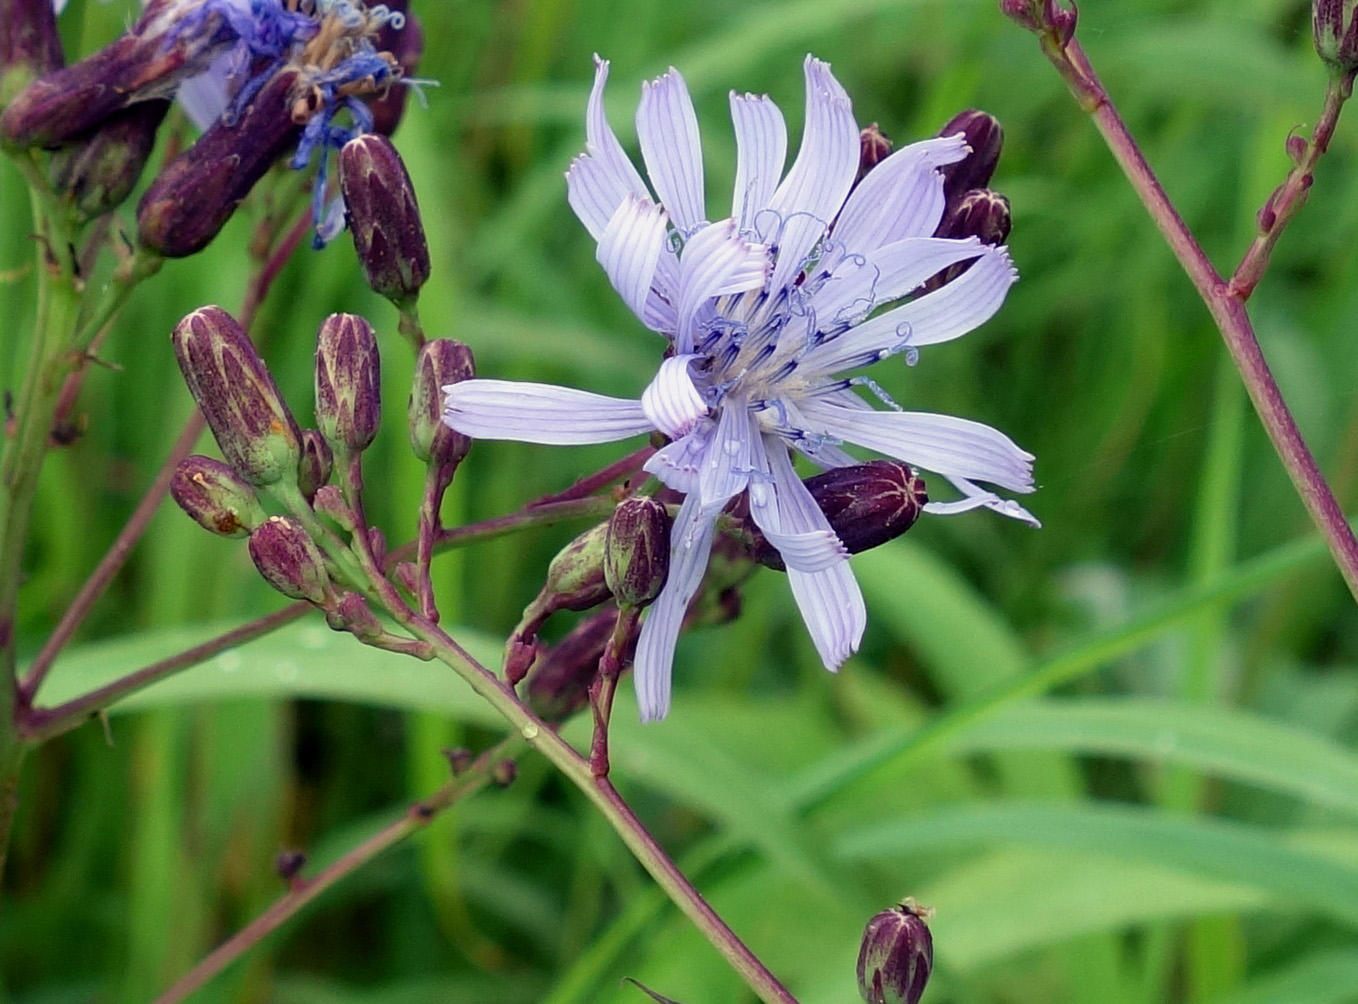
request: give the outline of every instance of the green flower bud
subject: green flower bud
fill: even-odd
[[[264,487],[287,479],[295,481],[298,475],[300,432],[277,387],[246,333],[229,313],[217,306],[206,306],[186,316],[171,333],[174,352],[189,389],[202,412],[227,462],[250,484]]]
[[[411,302],[430,275],[430,257],[415,195],[408,173],[396,149],[385,136],[369,132],[352,140],[342,148],[339,157],[339,175],[355,249],[369,286],[399,306]]]
[[[669,570],[671,518],[665,505],[650,497],[634,496],[621,501],[606,524],[604,571],[605,583],[620,605],[639,609],[651,603],[663,588]]]
[[[900,906],[879,913],[870,920],[863,935],[857,966],[860,993],[867,1004],[917,1004],[922,995],[931,971],[933,958],[932,937],[925,921],[929,913],[908,900]]]
[[[251,533],[248,544],[249,553],[261,575],[278,591],[294,599],[304,599],[318,605],[325,605],[331,597],[330,579],[320,550],[299,522],[287,516],[272,516]]]
[[[331,314],[320,326],[315,361],[315,414],[320,431],[332,445],[342,447],[353,453],[360,453],[371,444],[377,432],[380,419],[380,360],[373,328],[365,319],[352,314]]]
[[[77,210],[82,219],[88,220],[103,214],[121,205],[135,186],[154,147],[157,131],[170,106],[169,100],[154,100],[139,103],[112,115],[89,135],[60,148],[52,158],[51,169],[53,189]]]
[[[414,382],[408,404],[408,417],[412,450],[418,458],[428,463],[456,466],[465,457],[471,445],[471,439],[448,426],[442,419],[445,387],[475,376],[474,358],[471,349],[461,342],[451,339],[430,339],[421,346],[417,356]]]
[[[227,537],[241,537],[260,526],[267,518],[253,489],[231,467],[217,460],[201,456],[189,456],[178,464],[170,482],[170,493],[179,506],[193,519],[210,532]]]
[[[604,557],[609,523],[604,522],[578,536],[560,552],[549,565],[545,583],[537,602],[549,613],[561,610],[583,611],[606,601],[611,595],[604,573]]]

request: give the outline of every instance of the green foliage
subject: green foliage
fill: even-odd
[[[625,143],[641,80],[679,66],[699,106],[713,207],[724,203],[735,171],[726,90],[771,92],[798,131],[803,53],[830,59],[863,124],[875,121],[898,142],[929,135],[961,107],[986,108],[1005,124],[1007,145],[994,185],[1013,200],[1012,252],[1022,276],[999,315],[978,332],[876,376],[907,407],[967,416],[1001,428],[1037,455],[1039,532],[983,513],[921,520],[904,540],[854,558],[871,620],[862,651],[834,678],[820,669],[781,575],[761,570],[735,623],[681,639],[671,718],[643,728],[625,684],[614,716],[613,765],[622,792],[715,906],[805,1004],[849,1001],[861,925],[906,894],[936,908],[933,1004],[1340,1004],[1358,987],[1358,641],[1352,604],[1241,394],[1210,321],[1093,130],[1032,42],[989,2],[523,0],[519,4],[416,1],[427,39],[428,109],[413,101],[396,139],[420,197],[434,268],[419,307],[428,333],[468,341],[485,376],[547,380],[635,397],[662,349],[617,300],[565,201],[564,169],[580,148],[594,50],[613,60],[609,107]],[[502,727],[447,670],[362,647],[311,618],[153,686],[29,758],[0,917],[0,997],[21,1004],[147,1001],[283,890],[271,862],[287,846],[329,862],[443,781],[442,745],[486,746]],[[587,803],[530,756],[508,791],[487,790],[339,886],[194,999],[289,1004],[643,1004],[625,975],[685,1004],[751,1001],[750,993],[654,887]],[[1126,0],[1082,5],[1079,35],[1164,183],[1219,268],[1228,272],[1252,235],[1253,214],[1286,171],[1285,134],[1316,116],[1325,80],[1300,2]],[[19,627],[23,652],[33,654],[148,485],[191,407],[167,339],[180,316],[203,303],[239,304],[247,277],[248,211],[203,255],[170,265],[125,308],[83,390],[86,433],[44,470]],[[1344,118],[1309,199],[1250,305],[1266,352],[1341,502],[1358,503],[1358,404],[1351,363],[1358,351],[1358,128]],[[241,542],[211,537],[167,505],[39,697],[49,705],[281,605],[254,572]],[[379,330],[388,418],[366,462],[369,516],[397,543],[412,536],[423,481],[402,426],[412,364],[391,306],[366,290],[346,239],[290,263],[261,318],[265,355],[300,422],[310,424],[311,360],[318,323],[336,309],[364,313]],[[581,527],[565,526],[489,543],[434,564],[445,626],[490,661],[555,554]],[[478,444],[447,507],[465,521],[499,515],[617,458],[621,450]],[[0,386],[16,386],[33,315],[29,214],[17,172],[0,162]],[[62,28],[86,50],[120,29],[129,3],[74,5]],[[577,719],[565,733],[583,745],[589,724]]]

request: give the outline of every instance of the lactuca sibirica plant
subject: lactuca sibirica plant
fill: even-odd
[[[610,281],[643,325],[665,337],[666,351],[655,378],[634,401],[546,385],[475,379],[448,387],[446,422],[472,437],[561,445],[599,443],[657,431],[668,440],[644,468],[684,499],[674,521],[670,575],[641,629],[635,657],[635,682],[643,719],[661,719],[668,710],[675,641],[706,568],[721,511],[742,495],[757,529],[779,554],[805,622],[825,667],[836,670],[857,647],[866,625],[864,602],[846,561],[849,552],[795,471],[795,455],[825,469],[855,465],[846,445],[863,447],[945,476],[961,497],[927,502],[925,512],[956,513],[983,507],[1035,524],[1027,509],[984,486],[1022,493],[1033,491],[1032,456],[994,428],[961,418],[905,410],[861,370],[897,355],[914,362],[921,348],[963,336],[995,314],[1016,274],[1006,249],[957,233],[968,224],[995,235],[995,217],[1009,218],[977,198],[948,205],[943,170],[972,156],[966,128],[883,155],[879,136],[862,138],[847,95],[824,62],[806,58],[806,123],[799,152],[784,176],[787,136],[782,114],[769,97],[731,93],[738,154],[735,187],[728,216],[708,213],[697,119],[685,83],[676,69],[645,85],[635,122],[650,187],[625,154],[603,112],[608,63],[599,59],[586,118],[587,148],[567,173],[570,206],[598,243],[597,256]],[[994,165],[999,133],[976,128],[995,148],[981,147],[977,161]],[[865,149],[874,163],[861,174]]]

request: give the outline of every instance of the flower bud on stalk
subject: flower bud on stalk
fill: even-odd
[[[380,361],[374,331],[364,318],[350,314],[331,314],[322,324],[319,331],[315,361],[315,414],[320,431],[333,446],[355,454],[360,453],[371,444],[377,432],[380,419]]]
[[[269,80],[246,108],[233,118],[217,120],[192,146],[170,162],[154,180],[137,207],[139,244],[166,257],[184,257],[202,250],[215,238],[239,205],[271,166],[297,142],[302,127],[294,122],[288,97],[296,81],[296,73],[286,69]]]
[[[613,512],[606,525],[604,557],[604,580],[620,607],[637,610],[650,604],[663,588],[669,570],[671,518],[665,505],[650,497],[632,496],[622,501]]]
[[[878,124],[874,122],[860,132],[860,163],[855,184],[892,153],[893,146],[891,141],[880,129]]]
[[[315,429],[304,429],[300,431],[299,442],[300,456],[298,470],[298,488],[308,503],[313,502],[318,491],[328,483],[333,467],[333,455],[330,447],[323,435]]]
[[[1003,244],[1010,232],[1011,226],[1010,204],[1006,197],[988,189],[977,189],[966,193],[945,215],[935,234],[939,237],[955,238],[978,237],[983,244],[997,246]]]
[[[173,3],[150,3],[128,33],[84,60],[45,75],[17,94],[0,118],[0,143],[21,148],[58,146],[95,128],[115,113],[139,102],[170,97],[181,81],[206,69],[217,52],[235,38],[223,26],[220,14],[210,15],[202,30],[173,33],[182,16]]]
[[[171,104],[169,100],[153,100],[140,103],[112,115],[89,135],[75,140],[59,149],[52,158],[51,169],[53,189],[73,206],[85,221],[114,209],[126,199],[136,184],[155,145],[156,133]]]
[[[426,463],[455,466],[466,456],[471,444],[470,438],[454,430],[442,420],[444,396],[450,386],[475,376],[474,358],[470,347],[454,339],[432,339],[425,342],[418,351],[415,367],[415,377],[408,405],[408,417],[412,450],[418,458]]]
[[[397,30],[389,22],[382,27],[374,44],[377,52],[388,52],[399,62],[402,78],[412,78],[416,72],[424,50],[424,37],[418,19],[407,12],[404,26]],[[369,107],[373,115],[373,131],[388,136],[392,135],[402,119],[410,88],[405,86],[392,86],[383,94],[369,101]],[[393,10],[406,11],[408,4],[404,2],[391,2],[386,5]]]
[[[1003,141],[1003,128],[995,117],[978,110],[966,110],[954,116],[937,134],[942,138],[962,133],[972,151],[958,162],[941,166],[939,170],[944,179],[944,190],[949,210],[968,191],[985,187],[993,175],[1002,151]]]
[[[332,597],[330,579],[320,550],[299,522],[287,516],[272,516],[251,533],[247,547],[255,565],[265,579],[281,593],[295,599],[304,599],[316,605],[327,605]]]
[[[932,937],[926,922],[930,912],[908,900],[900,906],[879,913],[870,920],[863,935],[857,966],[859,988],[865,1004],[917,1004],[922,995],[931,971],[933,958]]]
[[[1358,19],[1355,15],[1358,4],[1355,0],[1313,0],[1313,34],[1316,51],[1322,60],[1332,69],[1340,73],[1351,74],[1358,66]]]
[[[832,469],[805,481],[806,486],[849,553],[857,553],[883,544],[902,534],[914,524],[928,499],[924,481],[906,465],[897,461],[877,460],[865,464]],[[760,563],[780,571],[786,569],[782,558],[750,520],[748,526],[753,542],[753,557]]]
[[[370,287],[400,307],[410,304],[430,275],[429,253],[413,187],[405,167],[393,144],[384,136],[365,133],[343,146],[339,156],[339,176],[357,256]]]
[[[49,0],[0,0],[0,109],[15,94],[34,79],[61,67],[65,61],[57,29],[53,3]]]
[[[170,493],[178,505],[193,519],[210,532],[227,537],[241,537],[256,529],[265,521],[266,515],[253,489],[230,466],[211,458],[196,455],[185,458],[178,464],[170,482]]]
[[[269,486],[284,480],[297,481],[300,455],[300,432],[277,387],[245,331],[222,307],[206,306],[186,316],[172,331],[172,345],[183,376],[228,463],[249,483],[256,486]]]
[[[1061,46],[1065,46],[1073,36],[1076,27],[1078,12],[1074,3],[1067,9],[1061,6],[1059,0],[1000,0],[1001,12],[1024,28],[1035,33],[1052,36]]]
[[[537,659],[527,690],[529,705],[538,716],[549,722],[562,721],[587,704],[589,687],[597,676],[600,660],[613,637],[619,614],[618,609],[610,607],[592,614]],[[634,624],[624,649],[623,662],[629,662],[640,626]]]

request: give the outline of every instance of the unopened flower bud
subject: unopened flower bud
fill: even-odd
[[[559,610],[583,611],[604,602],[611,594],[604,572],[604,558],[609,523],[605,522],[585,531],[559,552],[549,565],[544,586],[537,602],[549,613]]]
[[[491,773],[491,780],[497,787],[507,788],[515,781],[518,775],[517,762],[511,759],[503,759],[495,764]]]
[[[222,536],[231,537],[244,536],[262,524],[266,516],[253,489],[230,466],[211,458],[196,455],[185,458],[178,464],[170,482],[170,493],[179,506],[205,529]]]
[[[333,467],[333,456],[330,446],[319,431],[311,429],[303,429],[300,433],[299,441],[300,455],[298,470],[298,487],[306,500],[311,503],[320,489],[328,483]]]
[[[936,232],[937,237],[955,238],[978,237],[982,243],[992,246],[999,246],[1007,239],[1011,228],[1010,204],[1007,198],[988,189],[978,189],[967,192],[946,213]]]
[[[331,444],[354,453],[362,452],[371,444],[377,432],[380,419],[380,362],[374,330],[364,318],[350,314],[332,314],[320,325],[315,360],[315,414],[320,431]]]
[[[138,240],[142,246],[166,257],[185,257],[204,249],[216,236],[264,173],[297,142],[302,127],[294,122],[288,97],[296,81],[296,72],[287,69],[273,76],[246,107],[233,117],[219,119],[210,126],[191,147],[172,160],[153,181],[137,206]]]
[[[63,66],[64,56],[56,25],[54,6],[51,0],[0,0],[0,107],[4,107],[10,98],[34,79]]]
[[[86,59],[42,76],[16,95],[0,118],[0,140],[13,147],[56,147],[92,130],[118,111],[143,101],[169,97],[183,79],[206,70],[213,57],[231,41],[231,35],[221,31],[222,13],[211,13],[193,30],[182,30],[184,13],[173,4],[155,3],[148,5],[130,31]]]
[[[352,140],[342,148],[339,157],[339,176],[356,252],[368,283],[374,290],[400,306],[412,300],[431,273],[429,254],[414,190],[404,164],[390,140],[378,134],[364,134]]]
[[[331,593],[329,576],[320,550],[299,522],[287,516],[272,516],[251,533],[248,544],[249,553],[262,576],[278,591],[294,599],[304,599],[319,605],[326,603]]]
[[[1358,66],[1358,19],[1355,15],[1358,0],[1313,0],[1313,33],[1316,50],[1322,60],[1332,69],[1341,73],[1352,73]]]
[[[600,661],[613,636],[619,613],[616,608],[611,607],[591,614],[537,660],[528,684],[528,702],[535,713],[548,722],[563,721],[587,703],[589,686],[596,677]],[[629,659],[637,629],[634,625],[633,633],[624,649],[624,656]]]
[[[621,501],[606,524],[604,571],[605,582],[620,606],[641,608],[651,603],[663,588],[669,570],[671,520],[666,506],[651,497],[633,496]]]
[[[866,174],[889,156],[894,148],[892,143],[875,122],[862,130],[860,134],[860,162],[856,181],[860,181]]]
[[[929,913],[908,900],[900,906],[882,912],[870,919],[863,936],[857,966],[859,988],[865,1004],[917,1004],[922,995],[931,971],[933,958],[932,937],[926,922]]]
[[[914,524],[928,499],[923,480],[906,465],[897,461],[877,460],[865,464],[835,468],[806,480],[805,485],[850,554],[857,553],[883,544],[902,534]],[[751,522],[754,559],[769,567],[785,571],[784,560]]]
[[[471,444],[470,438],[454,430],[442,420],[444,398],[447,387],[475,376],[475,366],[471,349],[461,342],[451,339],[430,339],[420,347],[416,360],[414,381],[408,407],[408,417],[412,450],[421,461],[443,465],[457,464],[466,456]]]
[[[424,49],[424,39],[419,20],[407,12],[403,26],[397,30],[389,20],[380,30],[374,46],[378,52],[390,52],[399,64],[402,78],[414,78]],[[385,94],[369,100],[369,107],[373,116],[373,131],[388,136],[392,135],[402,119],[410,88],[406,86],[391,86]],[[389,8],[406,12],[407,4],[403,2],[388,2]]]
[[[1073,37],[1077,20],[1077,11],[1073,2],[1069,10],[1062,7],[1059,0],[1000,0],[1001,12],[1021,26],[1035,33],[1052,35],[1063,47]]]
[[[245,331],[222,307],[206,306],[186,316],[172,331],[172,346],[186,382],[228,463],[251,485],[264,486],[298,478],[300,432],[277,387]]]
[[[349,632],[362,641],[371,641],[380,637],[385,633],[380,621],[372,612],[366,600],[360,593],[347,592],[339,600],[326,614],[327,622],[333,630]]]
[[[942,138],[962,133],[972,151],[960,161],[942,166],[938,169],[943,176],[945,194],[949,207],[965,192],[986,187],[994,173],[1003,147],[1003,129],[995,117],[978,110],[966,110],[955,115],[938,133]]]
[[[126,199],[136,184],[155,145],[156,133],[170,106],[169,100],[153,100],[140,103],[114,114],[87,136],[75,140],[59,149],[53,157],[51,170],[53,189],[75,208],[82,219],[88,220],[114,209]]]

